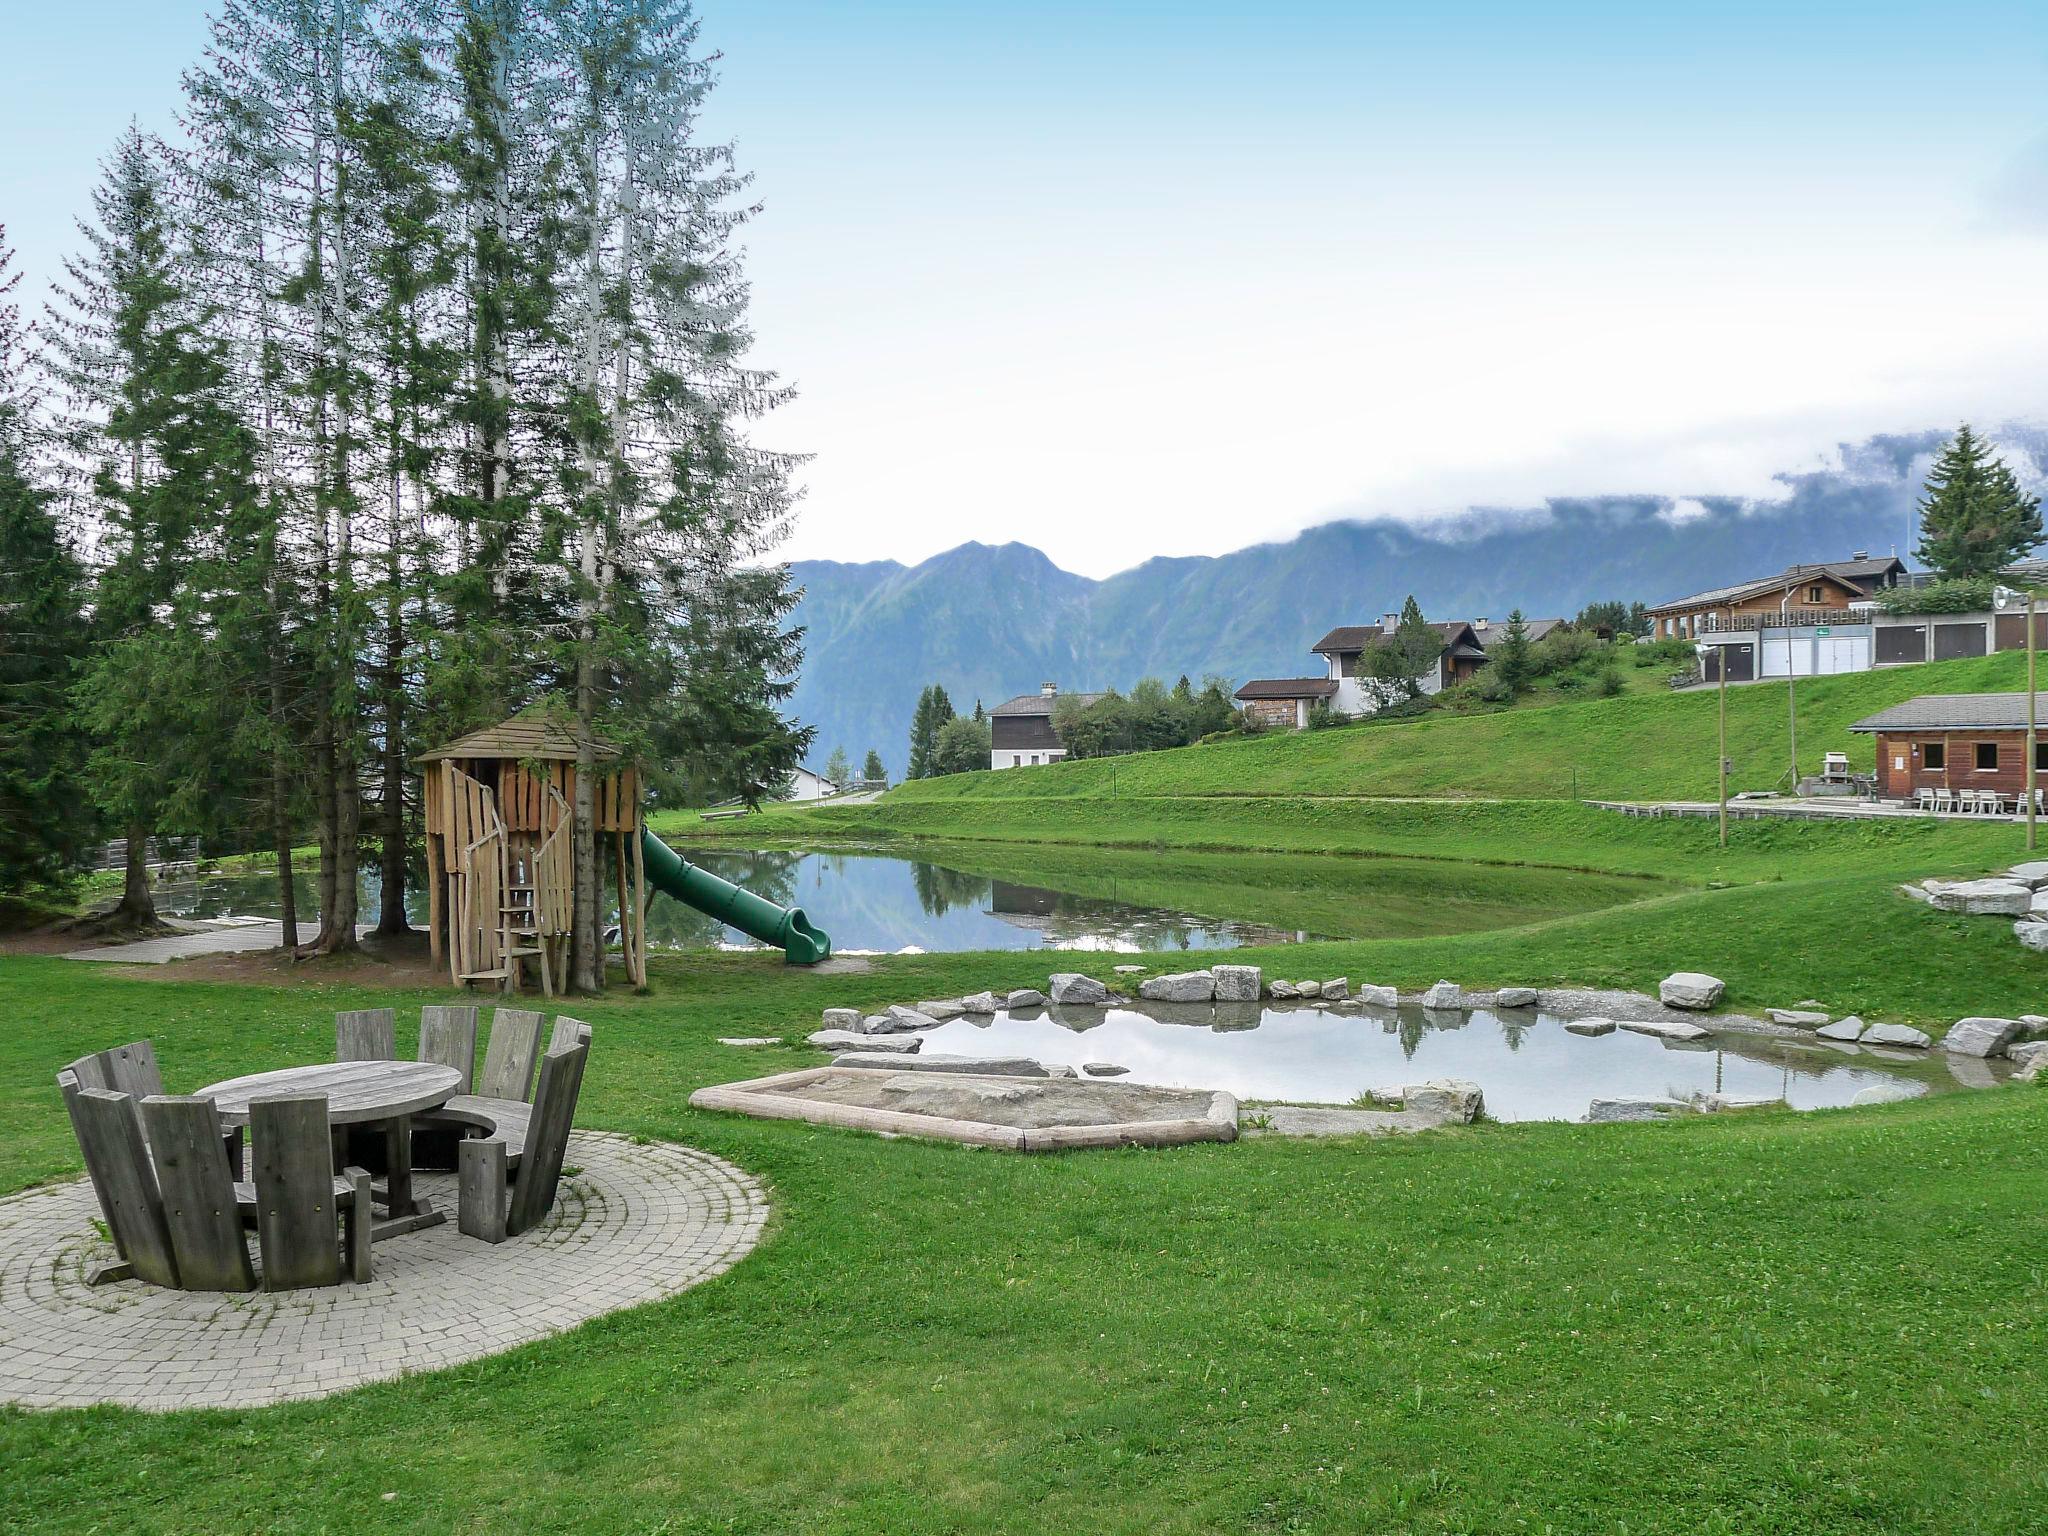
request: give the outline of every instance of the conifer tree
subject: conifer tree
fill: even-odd
[[[1375,643],[1367,654],[1368,667],[1375,678],[1397,685],[1411,699],[1423,692],[1423,680],[1436,671],[1443,649],[1443,640],[1439,631],[1424,618],[1416,598],[1411,593],[1405,601],[1393,634]]]
[[[2038,498],[2025,495],[2008,465],[1965,422],[1932,466],[1919,507],[1921,521],[1920,558],[1945,579],[1989,577],[2029,553],[2044,538]]]
[[[1521,609],[1511,611],[1497,657],[1492,664],[1511,695],[1518,695],[1526,690],[1531,680],[1532,667],[1531,648],[1527,625]]]
[[[863,763],[862,772],[862,779],[870,784],[885,782],[887,776],[885,767],[878,751],[871,747],[867,752]]]
[[[837,789],[844,789],[851,780],[851,764],[843,747],[835,747],[827,761],[823,776]]]

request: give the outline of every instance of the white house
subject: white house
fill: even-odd
[[[1053,712],[1062,696],[1056,683],[1048,681],[1034,694],[1019,695],[990,710],[992,770],[1044,764],[1062,760],[1068,754],[1053,725]],[[1064,695],[1084,707],[1106,696],[1101,691]]]
[[[801,764],[794,771],[790,779],[786,783],[789,792],[785,799],[801,802],[813,801],[829,797],[839,792],[829,779]]]

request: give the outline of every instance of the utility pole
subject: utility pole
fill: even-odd
[[[2024,611],[2026,627],[2026,679],[2025,788],[2025,846],[2030,851],[2037,849],[2037,741],[2036,644],[2035,623],[2036,589],[2030,587],[2024,594]],[[2002,611],[2021,599],[2022,594],[2001,585],[1994,589],[1993,600],[1995,610]]]
[[[1725,848],[1728,842],[1728,766],[1726,731],[1727,671],[1727,650],[1726,646],[1712,647],[1700,642],[1695,647],[1703,670],[1710,652],[1714,655],[1717,675],[1718,744],[1717,773],[1718,783],[1719,843]]]
[[[1793,588],[1788,585],[1781,599],[1781,622],[1784,626],[1787,661],[1788,708],[1788,738],[1790,750],[1790,774],[1789,793],[1796,797],[1799,779],[1797,765],[1795,675],[1792,639],[1789,632],[1789,601]],[[1759,635],[1759,648],[1761,651],[1761,635]]]

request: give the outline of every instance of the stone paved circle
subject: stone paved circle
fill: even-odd
[[[725,1272],[758,1243],[770,1207],[760,1182],[724,1161],[688,1148],[592,1131],[573,1134],[557,1208],[541,1226],[497,1246],[463,1237],[455,1222],[454,1176],[420,1173],[415,1187],[451,1218],[447,1223],[376,1244],[371,1282],[272,1294],[173,1291],[131,1280],[90,1288],[83,1281],[87,1263],[114,1256],[94,1226],[99,1209],[85,1179],[0,1198],[0,1401],[47,1409],[109,1403],[154,1410],[251,1406],[320,1397],[359,1385],[452,1366],[566,1330],[608,1312],[670,1296]]]

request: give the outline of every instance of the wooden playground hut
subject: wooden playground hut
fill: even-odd
[[[524,965],[534,962],[542,990],[551,997],[565,981],[574,907],[572,824],[578,745],[574,722],[537,708],[420,754],[415,761],[423,777],[431,954],[462,985],[496,981],[506,993],[519,990]],[[600,741],[593,748],[604,771],[595,787],[594,831],[601,871],[608,837],[613,853],[621,948],[631,983],[645,985],[647,881],[641,841],[643,819],[637,766],[620,762],[617,747]]]

